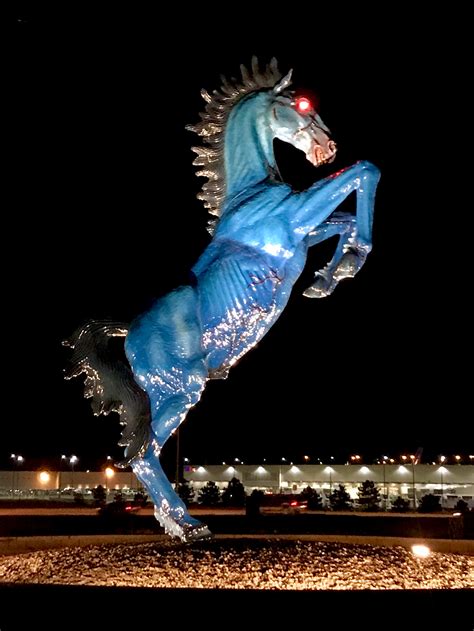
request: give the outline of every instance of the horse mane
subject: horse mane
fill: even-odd
[[[261,71],[257,58],[253,56],[251,62],[251,70],[247,69],[244,65],[240,65],[242,81],[232,78],[228,80],[221,75],[222,85],[219,90],[214,90],[210,95],[205,89],[201,90],[201,94],[206,103],[204,112],[200,113],[201,121],[194,125],[187,125],[186,129],[194,132],[203,138],[203,146],[191,147],[197,155],[192,165],[204,167],[196,172],[197,176],[208,178],[197,197],[204,202],[204,207],[208,209],[209,213],[217,217],[221,216],[221,208],[226,192],[226,181],[224,159],[224,140],[226,125],[230,114],[234,106],[247,95],[260,90],[274,88],[281,79],[282,75],[279,70],[277,61],[274,57]],[[217,220],[210,220],[210,232]]]

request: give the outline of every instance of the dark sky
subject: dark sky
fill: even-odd
[[[157,297],[186,281],[188,272],[208,242],[206,212],[194,197],[200,185],[192,167],[194,136],[183,128],[197,119],[202,106],[199,89],[219,87],[219,74],[232,75],[255,54],[267,61],[275,54],[283,69],[294,68],[295,87],[318,92],[322,118],[331,129],[340,149],[333,171],[360,159],[372,160],[383,171],[375,209],[374,250],[357,278],[340,285],[333,296],[320,302],[302,297],[323,252],[314,252],[285,312],[259,346],[242,359],[227,381],[211,382],[182,429],[183,453],[194,460],[301,458],[302,454],[343,457],[351,451],[377,455],[425,448],[426,454],[469,450],[467,411],[470,407],[468,371],[471,319],[466,305],[469,283],[463,245],[471,238],[463,217],[472,202],[455,199],[461,176],[450,171],[462,143],[464,89],[461,51],[448,54],[437,45],[437,33],[399,16],[372,16],[376,25],[370,28],[360,13],[340,23],[337,16],[298,17],[292,28],[280,15],[264,26],[241,14],[230,25],[208,20],[198,13],[152,14],[143,9],[97,13],[70,9],[69,13],[24,13],[16,17],[6,95],[15,179],[3,248],[14,248],[5,261],[5,358],[10,379],[5,401],[13,402],[13,412],[4,412],[0,460],[13,451],[31,458],[76,453],[84,464],[108,453],[119,458],[117,417],[94,418],[82,397],[80,384],[62,381],[67,355],[60,342],[91,316],[130,321]],[[296,187],[306,186],[321,175],[300,156],[282,151],[280,162],[285,178]],[[195,28],[193,37],[184,34],[184,25]]]

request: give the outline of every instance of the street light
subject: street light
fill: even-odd
[[[73,489],[74,489],[74,467],[75,465],[78,461],[78,457],[74,455],[72,455],[70,459],[70,462],[72,474],[72,479],[71,481]]]
[[[387,503],[388,495],[386,483],[386,468],[385,470],[386,461],[388,460],[388,456],[383,456],[382,460],[383,470],[383,507],[385,512],[387,509]]]
[[[332,474],[334,471],[334,469],[332,467],[328,466],[323,471],[329,475],[329,496],[333,495],[332,494]]]
[[[441,484],[441,508],[443,508],[444,502],[444,475],[447,471],[444,466],[441,466],[438,470],[440,474]]]
[[[416,506],[417,508],[416,501],[415,480],[415,467],[414,469],[415,463],[415,455],[410,455],[412,470],[412,477],[413,497],[413,510],[416,511]]]
[[[75,465],[78,461],[79,460],[77,456],[73,455],[69,456],[69,463],[71,467],[72,476],[71,474],[71,487],[74,488],[74,469]],[[61,457],[61,460],[64,461],[68,460],[67,456],[63,454]],[[59,486],[61,486],[60,483]]]
[[[443,475],[446,470],[442,465],[439,470],[441,479],[441,507],[443,510],[444,498],[444,482]],[[443,465],[446,459],[446,456],[440,454],[439,459],[441,464]]]
[[[11,454],[10,458],[14,461],[14,466],[12,472],[12,496],[14,497],[16,489],[15,480],[15,475],[17,472],[18,467],[24,462],[24,458],[20,455],[16,454]]]
[[[279,492],[281,495],[282,491],[282,462],[286,462],[286,458],[285,457],[281,457],[279,468]]]

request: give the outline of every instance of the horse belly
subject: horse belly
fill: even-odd
[[[157,402],[183,388],[183,383],[189,370],[203,362],[203,355],[201,341],[201,329],[198,314],[198,299],[195,289],[190,287],[180,287],[157,301],[148,312],[142,315],[133,322],[125,342],[125,351],[136,379],[142,388],[146,390],[152,400]]]
[[[211,378],[225,378],[229,369],[246,353],[257,344],[273,325],[286,305],[289,295],[281,278],[268,274],[258,285],[258,289],[253,292],[253,286],[246,287],[244,292],[230,293],[226,287],[220,287],[217,291],[217,296],[210,291],[201,291],[202,344]]]

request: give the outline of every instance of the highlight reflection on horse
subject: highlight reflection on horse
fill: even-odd
[[[340,280],[356,275],[371,249],[373,208],[379,170],[369,162],[360,162],[312,185],[304,192],[295,192],[279,178],[272,142],[277,138],[301,150],[315,167],[333,161],[337,147],[309,99],[290,92],[291,71],[283,78],[274,59],[262,70],[253,57],[251,71],[241,66],[242,81],[224,82],[220,91],[201,92],[206,104],[199,123],[188,128],[203,138],[204,146],[196,147],[198,175],[207,178],[199,197],[215,218],[211,227],[212,240],[193,268],[193,282],[160,298],[129,326],[120,323],[92,321],[77,331],[67,343],[74,349],[69,377],[85,373],[85,396],[91,397],[95,414],[119,411],[124,428],[120,444],[126,447],[124,464],[130,464],[154,501],[156,517],[168,533],[187,541],[211,535],[207,527],[191,517],[164,474],[159,458],[163,445],[184,420],[189,409],[198,402],[208,379],[225,378],[232,366],[265,335],[285,308],[293,286],[304,268],[309,247],[336,235],[340,238],[333,257],[326,267],[316,273],[313,284],[304,292],[307,297],[329,296]],[[113,336],[125,336],[126,361],[111,360],[107,351]],[[339,205],[352,191],[356,193],[356,214],[336,212]]]

